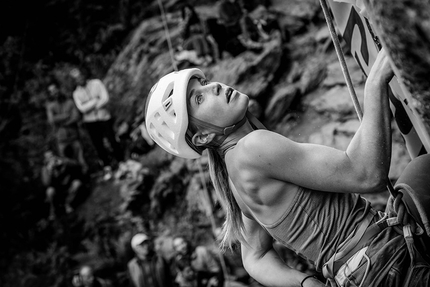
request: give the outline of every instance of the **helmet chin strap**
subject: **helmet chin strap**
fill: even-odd
[[[210,132],[214,132],[217,135],[222,136],[219,138],[214,140],[208,145],[212,147],[217,147],[222,144],[227,137],[229,135],[235,131],[239,128],[245,123],[247,119],[246,114],[245,115],[240,121],[233,125],[229,126],[223,128],[200,120],[194,117],[190,116],[189,115],[189,120],[199,128],[209,130]]]

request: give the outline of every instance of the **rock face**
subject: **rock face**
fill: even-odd
[[[365,0],[366,9],[371,16],[372,21],[376,26],[375,28],[380,36],[381,40],[397,69],[397,73],[414,100],[411,104],[417,111],[423,120],[428,134],[430,131],[430,84],[429,80],[430,74],[430,7],[428,1],[421,0],[409,1],[384,1]]]

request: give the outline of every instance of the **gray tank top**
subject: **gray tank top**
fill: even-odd
[[[315,266],[317,271],[321,271],[323,264],[333,255],[337,248],[354,230],[364,218],[371,208],[370,203],[356,194],[349,194],[322,192],[301,188],[296,193],[293,199],[287,207],[282,217],[276,222],[269,225],[260,223],[271,235],[277,241],[307,260]]]

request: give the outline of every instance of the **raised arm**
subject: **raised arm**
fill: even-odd
[[[249,160],[249,164],[254,166],[264,178],[272,178],[292,183],[301,186],[317,190],[347,193],[351,192],[364,193],[379,190],[385,187],[390,164],[391,146],[390,112],[387,91],[387,84],[393,75],[387,56],[381,51],[371,71],[365,87],[364,114],[361,125],[345,151],[314,144],[303,144],[294,142],[283,136],[266,131],[259,131],[254,140],[246,141],[249,146],[245,148],[254,158]]]
[[[245,228],[245,238],[247,238],[247,244],[242,244],[241,246],[242,258],[244,266],[250,276],[265,286],[272,286],[287,287],[300,286],[301,281],[308,275],[288,267],[281,259],[273,248],[273,239],[257,222],[244,216],[242,216]],[[308,278],[302,286],[307,287],[313,286],[317,287],[326,285],[314,278]]]

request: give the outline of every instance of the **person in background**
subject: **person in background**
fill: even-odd
[[[88,167],[84,158],[82,145],[80,140],[78,124],[80,120],[80,115],[72,99],[65,96],[60,90],[58,82],[53,78],[47,88],[48,95],[49,95],[46,107],[47,118],[54,131],[59,154],[62,158],[66,156],[65,151],[68,147],[71,151],[71,157],[79,161],[82,167],[83,173],[87,173]]]
[[[72,285],[75,287],[111,287],[112,285],[110,281],[99,278],[94,275],[94,271],[92,267],[88,265],[85,265],[80,268],[79,273],[75,275],[72,279]]]
[[[187,3],[181,7],[182,22],[181,23],[181,43],[179,47],[179,52],[176,59],[180,60],[182,55],[192,55],[189,53],[181,53],[181,51],[194,51],[196,57],[192,58],[188,57],[187,59],[194,64],[206,66],[210,64],[220,56],[217,55],[218,49],[212,36],[208,33],[204,23],[200,18],[193,6]]]
[[[52,220],[56,218],[56,214],[61,213],[63,202],[65,212],[69,213],[73,212],[72,204],[78,192],[83,185],[83,176],[81,168],[79,164],[76,160],[65,157],[56,156],[50,149],[44,153],[44,164],[41,171],[41,179],[46,188],[46,199],[49,204],[49,219]]]
[[[73,93],[73,98],[76,105],[79,110],[83,115],[83,121],[86,128],[99,157],[103,163],[106,181],[111,178],[113,166],[123,160],[123,154],[119,143],[117,142],[113,128],[113,121],[110,113],[106,106],[109,101],[109,96],[106,88],[102,81],[98,79],[87,79],[85,75],[79,69],[75,68],[70,71],[70,75],[74,82],[76,87]],[[106,139],[112,151],[104,144],[104,139]],[[116,160],[115,164],[111,159],[111,155]]]
[[[172,277],[168,263],[161,255],[157,254],[154,248],[154,243],[152,238],[143,233],[136,233],[131,240],[131,246],[136,256],[128,262],[128,271],[134,287],[173,287],[173,282]]]
[[[184,262],[189,261],[192,269],[196,274],[198,281],[206,286],[218,287],[223,286],[224,278],[221,266],[209,249],[204,246],[198,246],[194,248],[192,247],[191,243],[182,236],[177,236],[172,240],[173,249],[175,253],[174,260],[175,265],[180,261]],[[177,268],[178,273],[175,281],[180,282],[187,281],[183,277],[184,273]]]
[[[225,26],[227,34],[225,35],[226,41],[230,42],[230,46],[236,42],[235,46],[240,43],[245,49],[256,51],[260,51],[263,47],[259,40],[259,36],[258,29],[249,15],[249,13],[240,0],[220,0],[217,5],[218,13],[218,19],[219,23]]]

